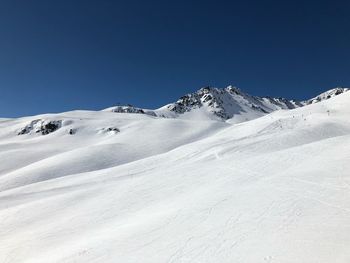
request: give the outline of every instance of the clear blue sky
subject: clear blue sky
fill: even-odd
[[[100,109],[120,103],[128,103],[142,107],[155,108],[175,100],[180,96],[206,85],[222,87],[232,84],[253,95],[283,96],[288,98],[305,99],[336,86],[350,86],[350,1],[327,1],[248,1],[198,1],[184,0],[171,1],[135,0],[119,1],[97,0],[93,1],[57,0],[2,0],[0,4],[0,117],[14,117],[49,112],[58,112],[76,109]]]

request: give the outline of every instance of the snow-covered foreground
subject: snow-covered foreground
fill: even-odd
[[[146,115],[80,111],[15,119],[0,119],[0,262],[211,262],[288,262],[293,263],[350,262],[350,93],[345,93],[329,100],[292,110],[277,111],[258,119],[238,124],[214,121],[200,121],[158,118]],[[30,134],[16,135],[20,130],[35,119],[62,120],[62,127],[48,135]],[[119,128],[119,132],[107,128]]]

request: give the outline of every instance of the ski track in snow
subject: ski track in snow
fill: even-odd
[[[0,263],[27,262],[197,262],[227,262],[324,263],[350,263],[350,93],[345,93],[331,99],[297,109],[277,111],[254,120],[236,124],[211,120],[164,119],[146,115],[108,112],[76,111],[59,114],[49,114],[17,119],[0,119]],[[33,132],[21,135],[16,134],[32,120],[62,120],[62,127],[46,136]],[[75,134],[68,134],[71,129]]]

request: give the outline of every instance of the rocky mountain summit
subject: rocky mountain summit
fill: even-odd
[[[229,86],[223,89],[208,87],[202,88],[196,92],[188,94],[182,97],[177,101],[167,106],[169,110],[178,114],[182,114],[199,108],[204,107],[208,109],[208,111],[220,118],[225,120],[229,119],[238,114],[254,112],[264,114],[280,109],[292,109],[303,105],[302,104],[294,101],[281,98],[259,97],[250,95],[243,92],[239,89],[233,86]]]

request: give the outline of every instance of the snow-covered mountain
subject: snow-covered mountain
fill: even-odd
[[[311,104],[319,102],[333,97],[341,94],[350,90],[349,88],[343,88],[339,87],[327,91],[315,97],[304,102],[302,103],[305,104]]]
[[[194,93],[188,94],[182,97],[174,103],[169,104],[159,110],[160,111],[167,110],[174,113],[178,116],[184,114],[191,116],[190,112],[197,111],[202,111],[211,117],[215,117],[217,119],[227,120],[238,116],[240,121],[253,119],[259,117],[276,110],[283,109],[292,109],[302,105],[297,102],[291,101],[281,98],[271,98],[267,97],[263,98],[246,94],[236,87],[230,86],[224,89],[208,87],[203,88]]]
[[[289,100],[284,98],[260,97],[250,95],[233,86],[228,86],[227,88],[221,89],[222,88],[208,87],[202,88],[195,92],[183,96],[174,102],[155,110],[143,109],[129,105],[125,106],[117,106],[108,108],[104,110],[120,113],[137,113],[160,117],[204,120],[206,119],[219,120],[229,120],[233,123],[238,123],[260,117],[277,110],[286,109],[292,109],[321,101],[350,90],[346,88],[336,88],[323,93],[312,99],[304,101]]]
[[[120,113],[124,112],[146,114],[159,117],[189,119],[206,120],[223,120],[232,119],[231,121],[237,123],[257,118],[276,110],[285,109],[292,109],[304,105],[300,102],[280,98],[262,97],[252,96],[243,92],[239,89],[229,85],[227,88],[221,89],[222,88],[208,87],[202,88],[195,92],[183,96],[173,103],[171,103],[155,110],[143,109],[131,106],[132,105],[122,106],[117,106],[105,109],[104,111],[111,111]]]
[[[322,95],[318,103],[299,103],[282,99],[260,98],[248,95],[233,87],[222,90],[212,88],[199,90],[157,110],[137,109],[131,106],[113,108],[103,111],[74,111],[57,114],[46,114],[13,119],[0,119],[0,263],[89,262],[121,262],[125,263],[154,262],[231,262],[244,263],[267,262],[289,263],[293,262],[350,263],[350,190],[350,91],[334,96]]]

